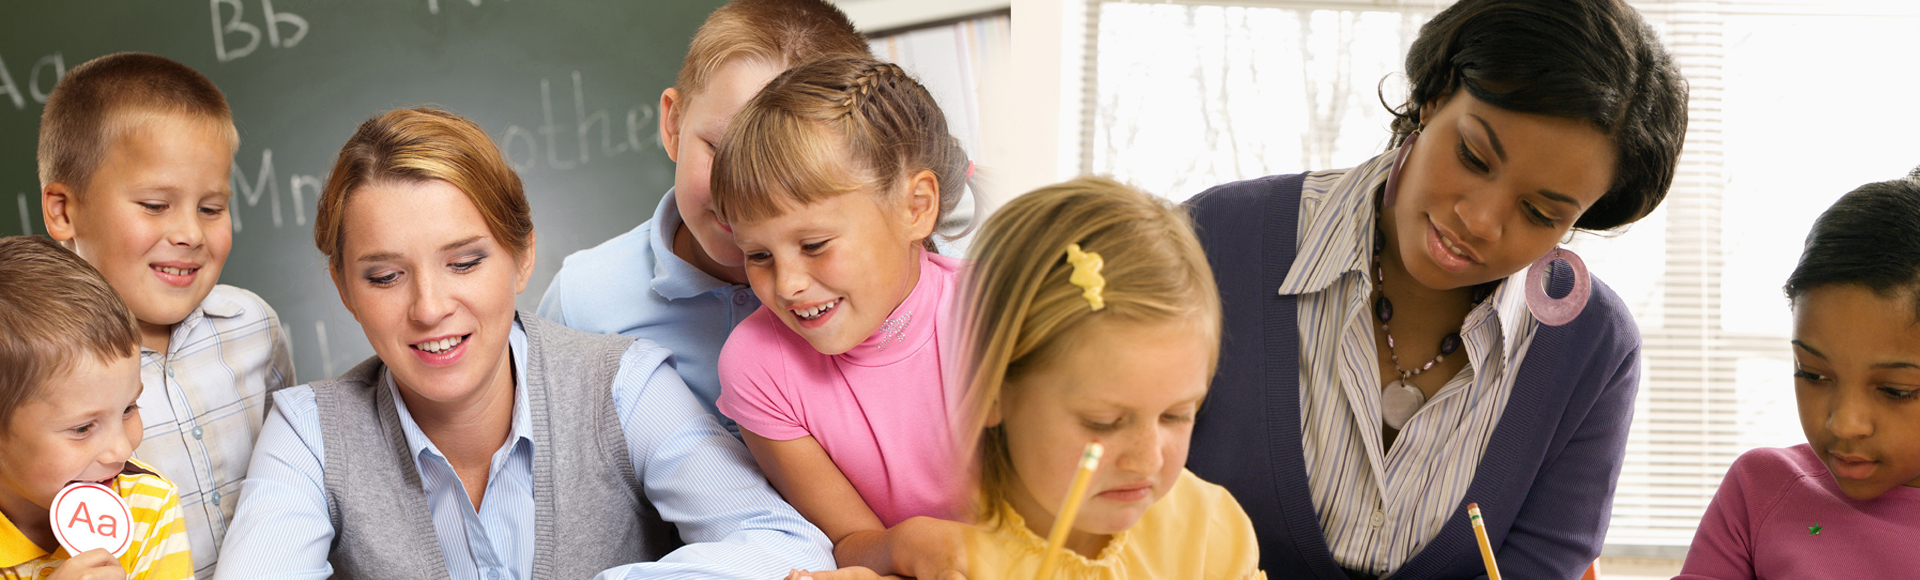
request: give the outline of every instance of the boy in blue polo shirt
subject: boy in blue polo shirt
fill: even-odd
[[[741,252],[710,209],[709,176],[714,149],[734,114],[775,76],[794,66],[819,59],[846,56],[870,56],[869,44],[841,11],[823,0],[736,0],[714,11],[695,34],[674,87],[663,90],[659,130],[667,153],[676,164],[674,186],[660,201],[651,220],[598,246],[568,255],[539,304],[537,314],[580,330],[645,338],[673,351],[677,371],[709,412],[739,438],[738,427],[714,406],[720,392],[716,363],[723,343],[736,324],[761,306],[747,284]]]

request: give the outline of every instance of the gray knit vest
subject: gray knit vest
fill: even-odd
[[[522,312],[518,316],[527,336],[526,368],[519,370],[526,386],[533,446],[532,483],[535,508],[532,579],[584,579],[617,565],[656,560],[681,544],[676,528],[663,521],[647,497],[629,456],[610,388],[631,338],[583,333]],[[434,530],[416,462],[410,455],[390,390],[379,387],[383,364],[375,356],[335,379],[312,384],[320,418],[325,456],[324,483],[335,535],[329,560],[337,578],[436,580],[450,577]]]

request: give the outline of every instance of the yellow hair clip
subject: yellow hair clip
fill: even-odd
[[[1104,308],[1103,290],[1106,282],[1100,273],[1105,263],[1099,254],[1091,252],[1083,252],[1077,243],[1070,243],[1067,247],[1067,260],[1073,267],[1069,282],[1083,289],[1083,296],[1089,303],[1092,310],[1097,311]]]

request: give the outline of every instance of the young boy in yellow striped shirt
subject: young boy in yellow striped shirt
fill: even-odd
[[[193,562],[174,484],[130,457],[143,432],[137,401],[142,391],[137,333],[132,315],[99,272],[82,259],[45,237],[0,237],[0,579],[66,580],[91,579],[168,580],[193,578]],[[53,499],[68,483],[97,482],[116,490],[132,512],[130,548],[117,558],[103,548],[72,555],[58,544],[49,512]]]

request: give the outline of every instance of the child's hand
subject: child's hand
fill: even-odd
[[[47,580],[125,580],[127,573],[116,558],[109,552],[103,549],[93,549],[72,557],[58,566]]]
[[[903,521],[888,531],[888,540],[896,569],[921,580],[964,580],[966,567],[965,534],[970,526],[957,522],[927,517],[914,517]]]
[[[859,565],[835,570],[816,572],[811,572],[800,570],[792,570],[785,580],[904,580],[898,576],[881,576],[870,569]]]

